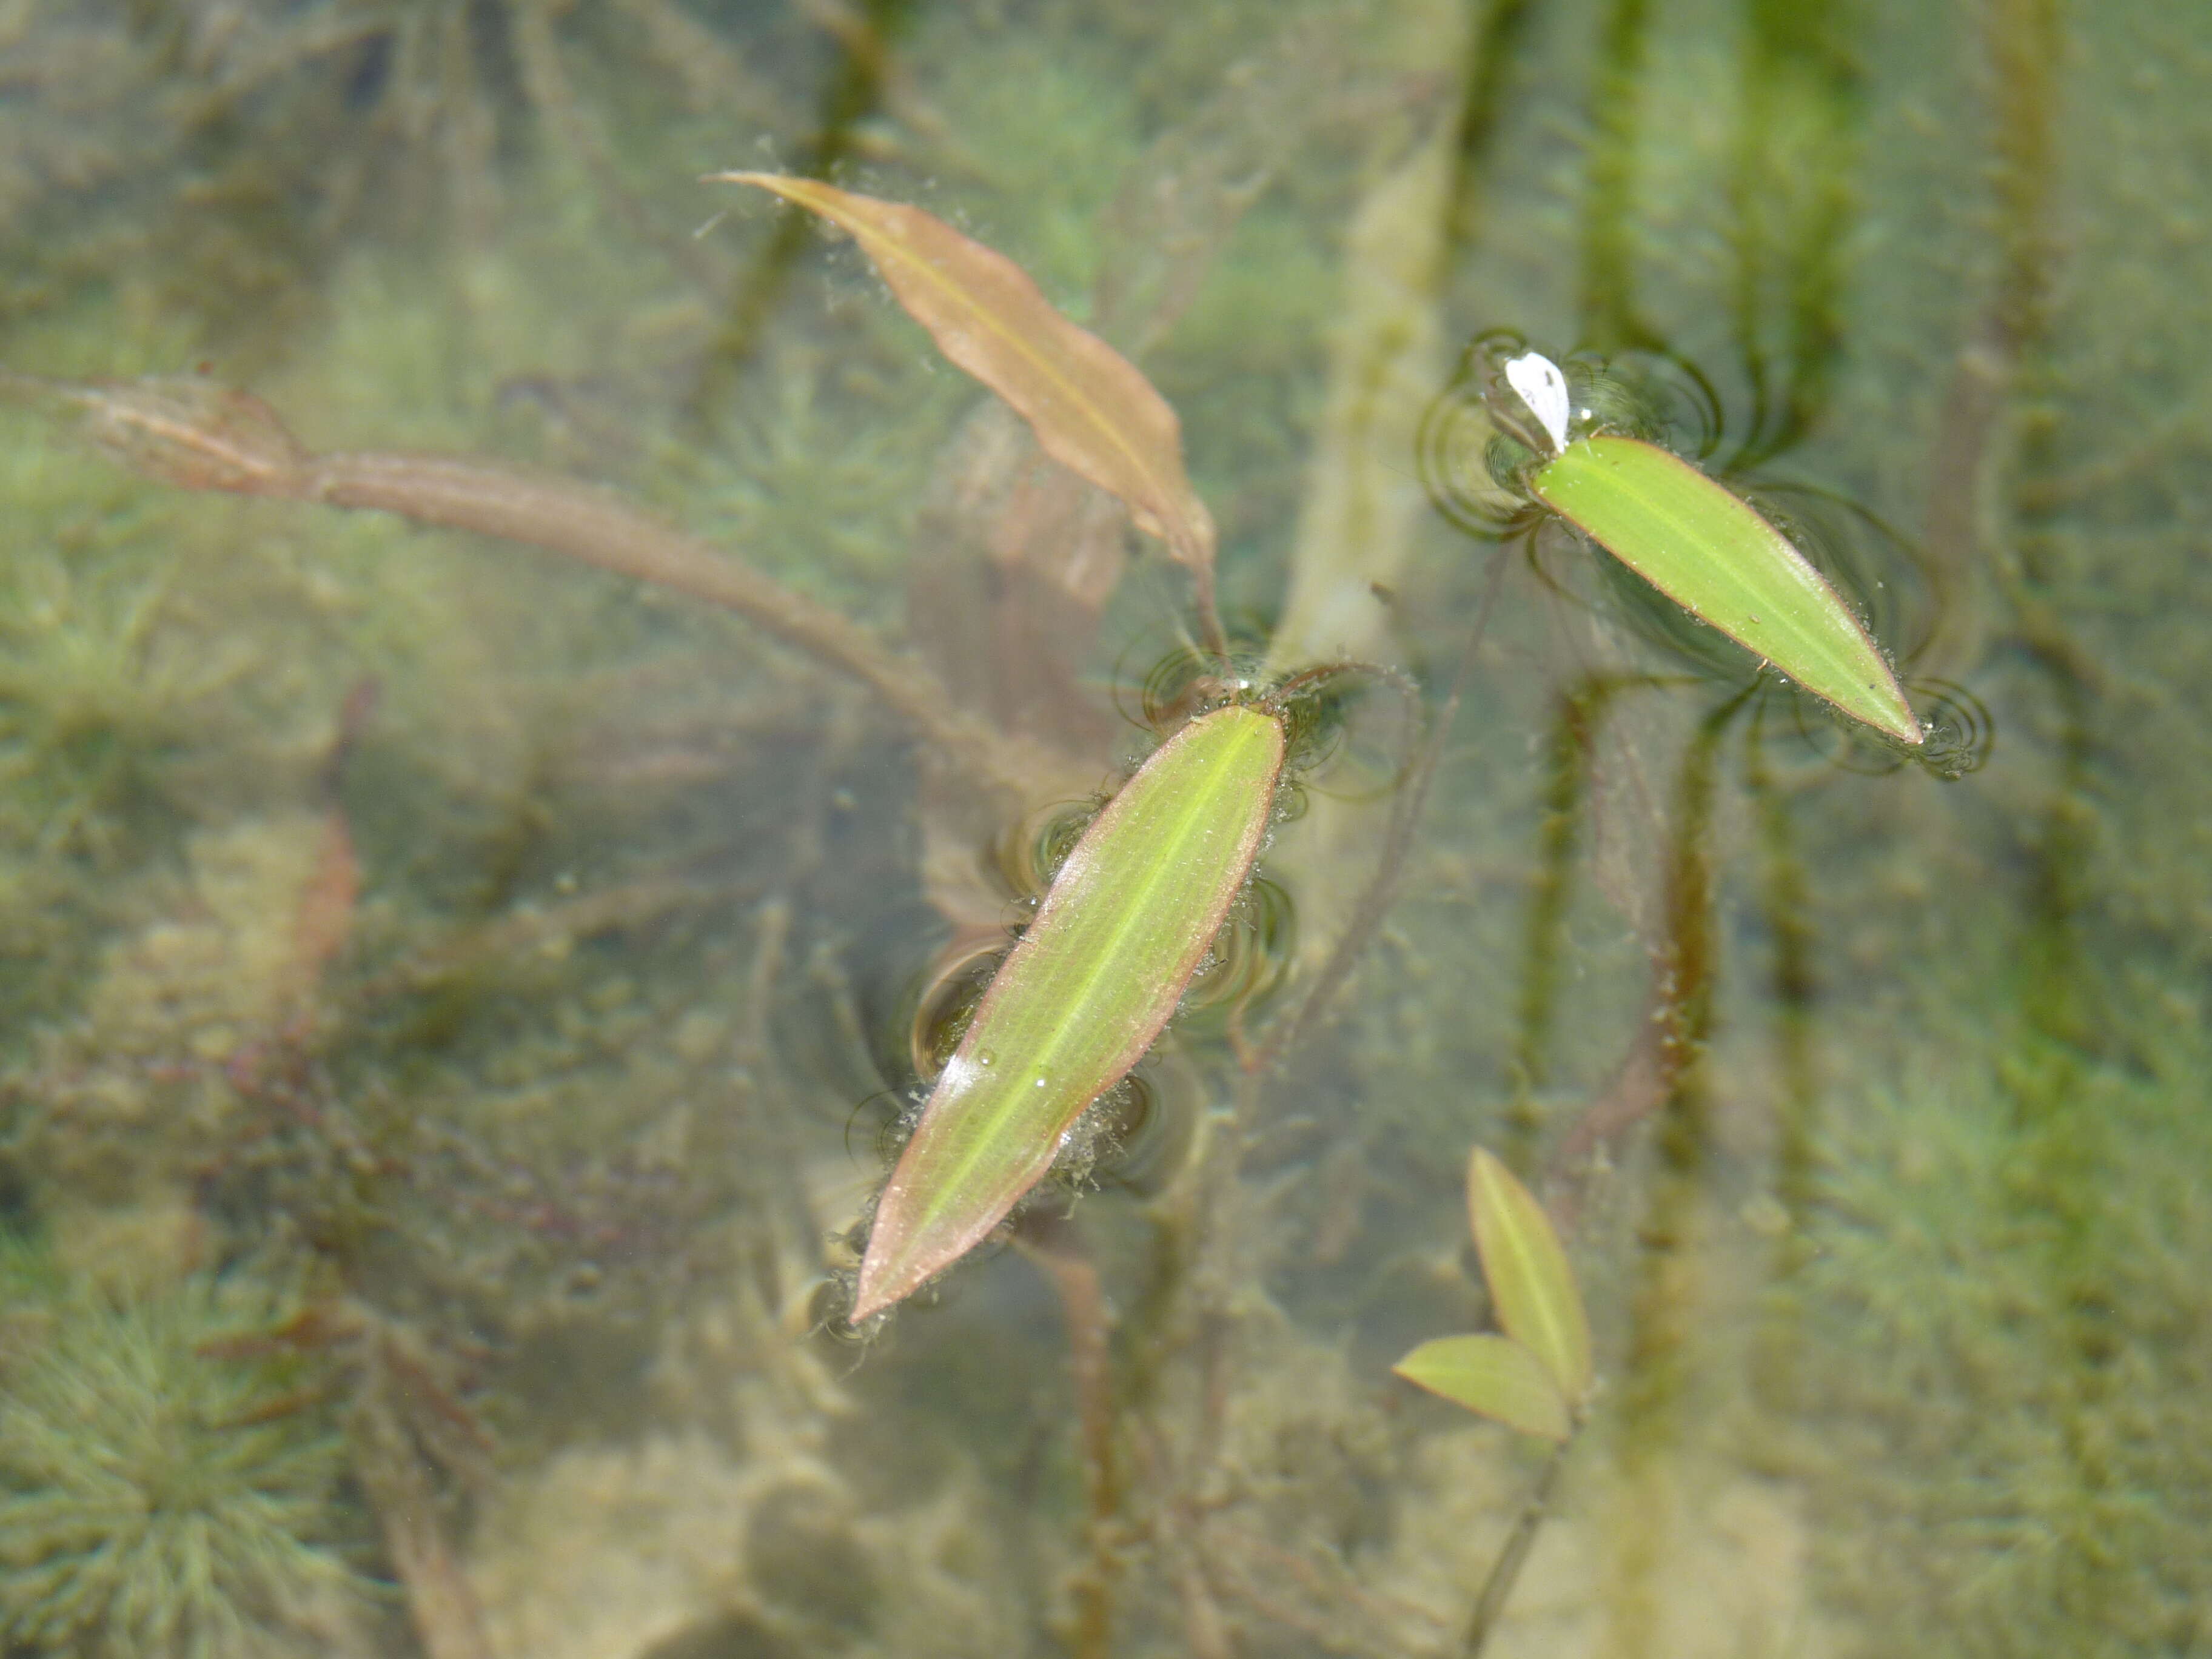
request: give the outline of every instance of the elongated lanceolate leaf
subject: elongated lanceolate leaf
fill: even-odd
[[[1540,1204],[1498,1158],[1478,1146],[1471,1157],[1468,1175],[1468,1200],[1473,1234],[1500,1324],[1507,1334],[1541,1361],[1567,1402],[1578,1405],[1587,1394],[1592,1380],[1591,1342],[1586,1313],[1560,1242]]]
[[[920,1122],[878,1203],[860,1277],[854,1318],[864,1318],[902,1298],[986,1236],[1048,1170],[1075,1118],[1143,1057],[1172,1013],[1254,866],[1268,822],[1285,746],[1280,720],[1261,710],[1233,706],[1195,719],[1157,751],[1108,804],[1068,856],[1029,927],[997,973],[926,1103]]]
[[[1600,435],[1574,441],[1535,471],[1531,483],[1538,496],[1674,601],[1770,663],[1789,679],[1850,715],[1906,744],[1920,744],[1923,732],[1885,659],[1844,600],[1784,535],[1742,500],[1679,458],[1638,439]]]
[[[1571,1413],[1548,1366],[1519,1343],[1496,1334],[1472,1334],[1434,1340],[1419,1345],[1392,1367],[1398,1376],[1446,1399],[1532,1436],[1565,1442],[1572,1430]]]
[[[805,178],[753,173],[714,174],[715,180],[754,185],[816,212],[850,234],[870,258],[899,302],[932,336],[946,357],[1000,396],[1031,424],[1042,447],[1060,462],[1127,504],[1139,526],[1163,539],[1178,562],[1210,573],[1216,538],[1212,522],[1184,471],[1177,416],[1141,372],[1105,343],[1059,313],[1018,265],[920,209],[848,192]]]

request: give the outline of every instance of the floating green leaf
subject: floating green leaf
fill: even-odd
[[[1522,1432],[1563,1443],[1572,1431],[1572,1413],[1550,1369],[1525,1346],[1506,1337],[1492,1334],[1471,1334],[1429,1340],[1412,1350],[1392,1368],[1396,1374],[1424,1389]]]
[[[1588,1393],[1593,1376],[1590,1335],[1584,1307],[1560,1242],[1540,1204],[1497,1158],[1478,1146],[1470,1157],[1468,1202],[1474,1239],[1501,1327],[1542,1363],[1567,1402],[1578,1405]]]
[[[1851,716],[1906,744],[1920,744],[1923,734],[1888,664],[1845,602],[1789,540],[1747,502],[1678,457],[1639,439],[1596,434],[1565,443],[1529,477],[1535,495],[1676,603],[1767,661],[1788,678]],[[1564,416],[1553,435],[1565,436]]]
[[[920,209],[845,191],[811,179],[778,174],[729,172],[714,179],[756,185],[809,209],[850,234],[870,258],[901,305],[927,331],[947,357],[1000,396],[1031,424],[1042,447],[1062,464],[1127,503],[1140,527],[1164,540],[1174,556],[1210,583],[1215,540],[1212,521],[1184,472],[1177,416],[1143,374],[1110,346],[1059,313],[1018,265]]]
[[[1285,749],[1281,720],[1262,708],[1233,706],[1196,718],[1159,749],[1113,798],[1070,853],[1030,925],[997,973],[926,1103],[918,1126],[879,1200],[860,1278],[854,1318],[865,1318],[902,1297],[984,1237],[1048,1170],[1074,1120],[1145,1054],[1174,1011],[1254,866],[1267,825]]]

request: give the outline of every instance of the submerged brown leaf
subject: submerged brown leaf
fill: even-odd
[[[920,209],[854,194],[811,179],[777,174],[732,173],[713,175],[714,180],[752,184],[810,210],[852,234],[868,255],[902,306],[927,330],[949,359],[1004,398],[1028,421],[1048,454],[1127,504],[1139,526],[1164,541],[1174,556],[1209,584],[1216,535],[1209,515],[1190,483],[1182,465],[1179,422],[1172,408],[1137,368],[1105,343],[1057,312],[1019,266]]]

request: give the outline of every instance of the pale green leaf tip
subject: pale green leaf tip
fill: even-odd
[[[1890,712],[1893,722],[1882,728],[1907,745],[1920,746],[1925,742],[1925,730],[1899,691],[1897,695],[1895,708]]]

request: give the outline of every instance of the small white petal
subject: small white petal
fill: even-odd
[[[1556,364],[1539,353],[1530,352],[1505,362],[1504,372],[1509,384],[1536,418],[1553,441],[1555,451],[1565,449],[1568,441],[1569,394],[1564,374]]]

